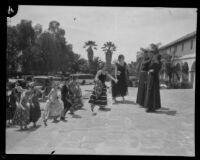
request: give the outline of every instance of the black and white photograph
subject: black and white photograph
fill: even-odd
[[[9,154],[80,155],[113,155],[174,156],[195,157],[195,99],[196,77],[197,8],[153,7],[97,6],[67,6],[45,5],[19,5],[16,15],[7,17],[6,80],[5,153]],[[8,13],[14,12],[10,6]]]

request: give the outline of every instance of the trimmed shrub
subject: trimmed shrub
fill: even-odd
[[[181,88],[184,89],[191,89],[192,87],[191,83],[189,82],[181,82]]]
[[[169,88],[172,89],[177,89],[181,88],[181,83],[179,82],[171,82],[173,83],[169,84]]]
[[[172,82],[169,86],[170,89],[191,89],[192,87],[191,83],[187,82],[183,82],[185,81],[181,82]]]

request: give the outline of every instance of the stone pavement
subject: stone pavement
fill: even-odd
[[[30,128],[28,131],[18,131],[19,128],[6,128],[6,154],[51,154],[53,150],[55,154],[91,154],[114,155],[162,155],[185,156],[194,156],[194,90],[187,89],[167,90],[161,90],[161,95],[162,109],[157,112],[159,113],[146,113],[144,109],[139,106],[135,103],[137,88],[129,88],[129,94],[126,98],[126,104],[119,103],[111,106],[111,96],[109,92],[108,93],[109,104],[106,111],[101,111],[95,108],[96,115],[93,115],[90,110],[89,104],[87,103],[88,99],[85,99],[83,109],[76,112],[74,116],[67,114],[67,122],[52,123],[50,120],[47,127],[44,127],[41,120],[39,120],[37,129]],[[87,90],[91,90],[91,87],[83,87],[84,94],[89,95]]]

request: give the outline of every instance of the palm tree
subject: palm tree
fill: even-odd
[[[51,21],[49,24],[49,28],[48,29],[51,33],[55,34],[57,32],[60,25],[60,23],[56,21]]]
[[[174,80],[174,76],[175,74],[178,78],[179,76],[179,71],[178,67],[173,65],[174,60],[174,56],[169,55],[165,53],[161,55],[162,68],[161,69],[160,73],[166,73],[166,74],[169,78],[169,84],[171,84]]]
[[[103,46],[102,49],[105,53],[106,65],[109,72],[111,68],[112,55],[115,50],[116,52],[116,47],[114,43],[110,42],[106,42]]]
[[[96,46],[97,46],[96,42],[94,41],[88,40],[90,41],[85,42],[84,46],[82,47],[84,48],[88,48],[86,50],[88,54],[88,59],[89,65],[91,65],[93,61],[94,54],[93,49],[97,50]]]

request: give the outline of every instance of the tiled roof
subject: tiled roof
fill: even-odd
[[[193,32],[188,34],[180,38],[165,45],[160,47],[159,50],[161,50],[173,45],[187,39],[192,37],[196,35],[196,31]]]

